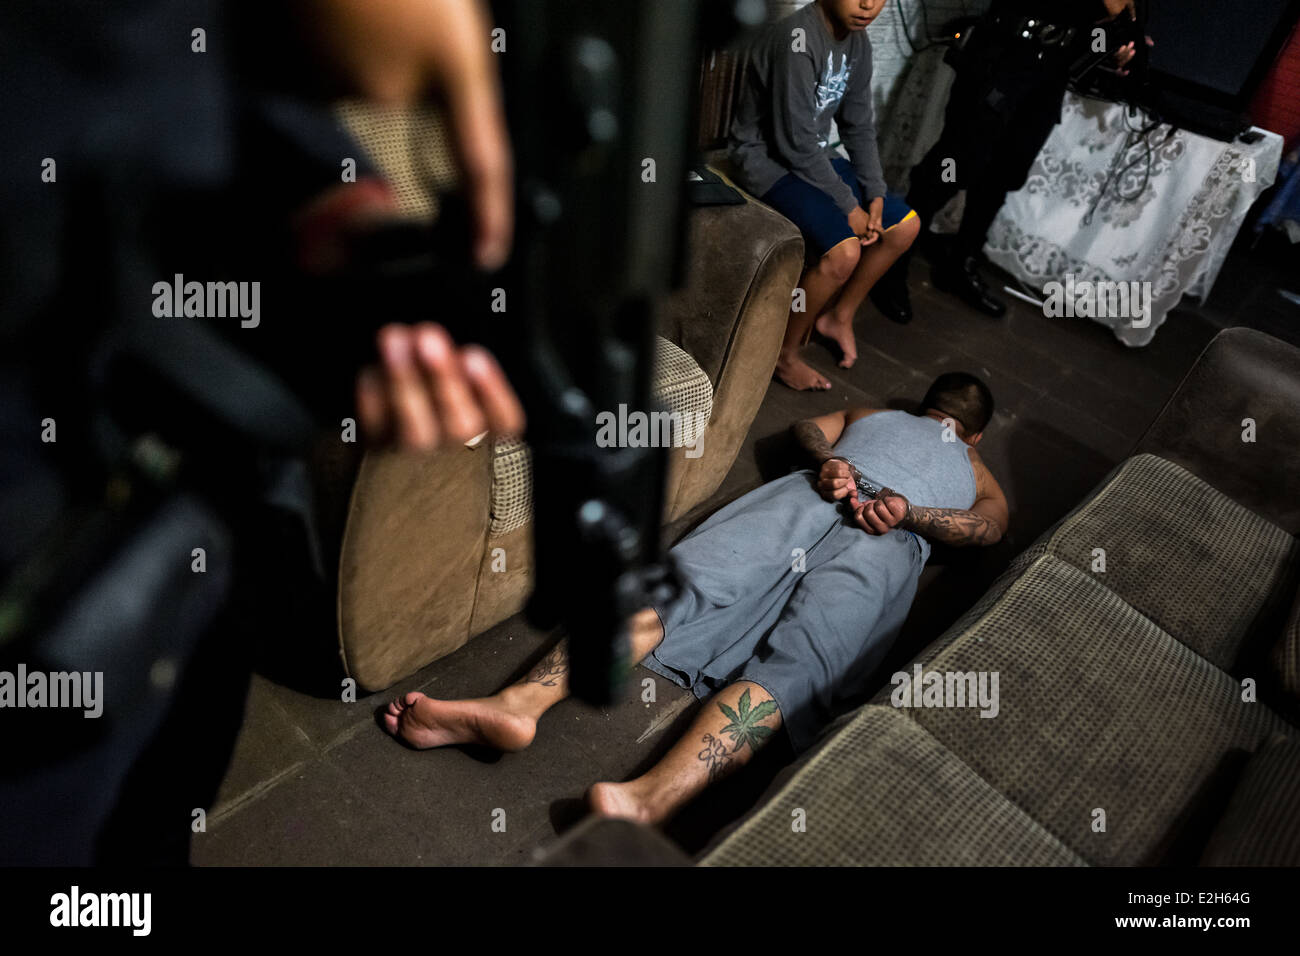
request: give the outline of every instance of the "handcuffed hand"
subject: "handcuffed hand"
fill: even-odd
[[[861,501],[854,495],[850,503],[853,509],[855,522],[867,532],[874,535],[883,535],[898,526],[907,516],[910,510],[910,504],[905,497],[885,487],[875,498]]]
[[[856,487],[849,464],[842,459],[832,458],[824,462],[821,467],[816,489],[825,501],[832,502],[856,495]]]

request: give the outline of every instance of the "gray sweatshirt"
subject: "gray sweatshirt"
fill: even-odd
[[[766,28],[752,46],[730,135],[730,152],[739,169],[740,185],[760,198],[784,175],[790,172],[829,195],[846,215],[859,203],[830,164],[837,153],[829,144],[832,117],[851,160],[864,196],[863,206],[886,192],[877,146],[871,97],[872,51],[865,31],[852,32],[842,41],[835,41],[815,1]]]

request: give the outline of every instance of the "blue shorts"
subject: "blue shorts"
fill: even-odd
[[[760,199],[794,223],[804,236],[808,260],[819,258],[837,244],[855,235],[845,215],[830,196],[792,173],[787,173]],[[886,194],[883,201],[882,222],[887,230],[916,215],[903,199]],[[861,204],[862,193],[851,163],[842,157],[832,159],[833,167]]]

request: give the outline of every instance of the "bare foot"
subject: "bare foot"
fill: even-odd
[[[778,360],[775,371],[776,377],[785,384],[795,390],[827,390],[831,388],[831,384],[827,379],[796,356],[788,358],[782,355]]]
[[[842,355],[839,366],[843,368],[851,368],[857,359],[856,341],[854,336],[852,319],[844,320],[838,318],[831,313],[824,313],[815,320],[815,328],[818,333],[834,341],[840,348]]]
[[[536,722],[533,718],[506,710],[500,703],[491,698],[467,700],[437,700],[419,692],[411,692],[389,704],[382,716],[383,725],[389,733],[419,750],[456,744],[474,743],[507,751],[522,750],[530,744],[535,734]]]
[[[647,805],[640,799],[631,783],[621,784],[602,782],[592,785],[587,794],[588,802],[594,814],[611,818],[626,819],[641,823],[653,823],[658,822]]]

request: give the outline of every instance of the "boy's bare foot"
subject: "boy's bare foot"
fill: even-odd
[[[659,822],[650,808],[641,797],[633,783],[615,783],[601,782],[593,785],[588,791],[587,798],[593,813],[606,817],[631,820],[636,822],[649,824]]]
[[[452,700],[437,700],[419,692],[410,692],[389,704],[382,716],[383,728],[417,750],[457,744],[478,744],[506,751],[522,750],[530,744],[535,734],[536,722],[532,717],[511,712],[492,699]]]
[[[816,319],[814,327],[819,334],[834,341],[839,347],[842,353],[842,357],[838,364],[843,368],[851,368],[857,360],[856,340],[854,335],[852,319],[844,320],[839,319],[832,313],[824,313]]]
[[[776,377],[786,385],[796,390],[827,390],[831,388],[831,383],[823,376],[796,356],[787,357],[783,355],[778,360],[775,371]]]

